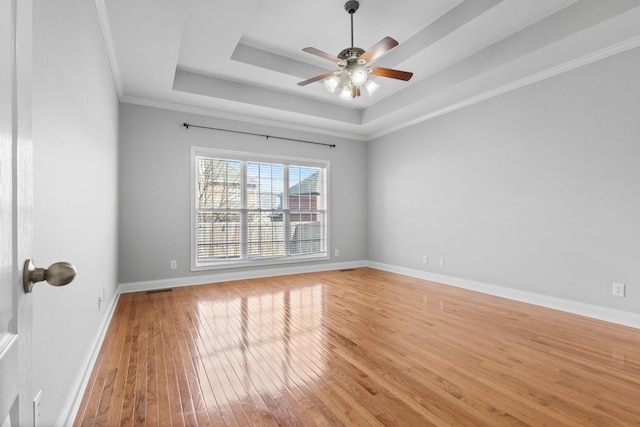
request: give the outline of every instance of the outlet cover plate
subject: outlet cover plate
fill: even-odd
[[[612,285],[612,294],[613,296],[617,296],[624,297],[625,295],[625,284],[621,283],[614,282]]]

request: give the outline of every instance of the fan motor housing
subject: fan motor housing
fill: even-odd
[[[344,49],[339,53],[337,57],[339,58],[347,61],[356,59],[365,52],[363,49],[356,47],[350,47]]]

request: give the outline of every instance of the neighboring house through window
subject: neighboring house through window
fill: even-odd
[[[192,269],[204,269],[319,259],[328,258],[327,243],[328,228],[327,191],[328,164],[324,162],[200,148],[192,148],[193,183],[192,224]]]

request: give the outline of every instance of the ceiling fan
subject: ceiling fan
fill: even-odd
[[[346,100],[361,96],[361,86],[365,87],[370,95],[380,86],[370,78],[368,74],[407,81],[411,79],[413,73],[381,67],[371,67],[371,63],[391,49],[398,45],[397,41],[387,36],[366,51],[358,47],[354,47],[353,38],[353,14],[359,9],[359,1],[351,0],[345,3],[345,9],[351,16],[351,47],[343,49],[336,57],[312,47],[303,48],[304,51],[331,61],[338,65],[339,70],[328,72],[298,83],[299,86],[304,86],[310,83],[323,80],[326,88],[333,93],[344,77],[344,82],[340,97]]]

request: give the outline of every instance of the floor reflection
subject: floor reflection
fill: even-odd
[[[200,374],[207,376],[210,383],[225,391],[227,400],[243,401],[248,395],[263,391],[272,393],[286,386],[308,384],[325,372],[326,361],[325,356],[326,340],[322,334],[316,334],[322,327],[325,299],[324,285],[314,285],[282,291],[262,293],[246,297],[240,296],[198,302],[198,332],[202,346],[197,351],[221,372],[225,372],[224,376],[218,375],[205,368]]]

